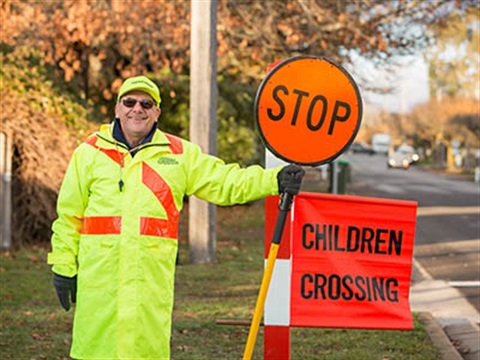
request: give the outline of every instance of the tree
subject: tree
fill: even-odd
[[[435,40],[434,45],[425,50],[425,57],[429,66],[430,88],[431,96],[440,99],[445,96],[452,97],[459,97],[480,98],[480,52],[480,6],[478,2],[472,7],[467,7],[468,2],[461,2],[465,7],[462,11],[449,11],[447,18],[437,23],[431,24],[428,28]]]
[[[2,0],[1,15],[3,22],[2,42],[13,46],[24,45],[35,47],[45,54],[45,62],[56,66],[66,82],[71,82],[77,89],[81,89],[80,96],[86,102],[91,99],[95,103],[113,101],[113,96],[118,90],[122,79],[136,73],[153,73],[166,66],[180,72],[188,61],[187,55],[189,30],[188,2],[154,1],[101,0],[97,1],[75,0],[35,2]],[[106,114],[107,108],[101,108]]]
[[[300,54],[320,55],[342,64],[350,65],[355,71],[355,54],[359,54],[379,65],[384,64],[398,56],[412,54],[431,43],[431,37],[424,31],[430,24],[446,24],[441,20],[448,17],[447,8],[452,11],[463,11],[457,1],[388,1],[380,2],[372,0],[350,1],[229,1],[225,0],[220,2],[219,47],[219,67],[231,73],[236,73],[239,77],[257,80],[263,76],[266,65],[276,60]],[[361,71],[357,71],[357,78],[363,82],[365,86],[374,86],[363,77]],[[465,6],[476,6],[474,2]]]
[[[0,50],[3,61],[13,54],[29,62],[15,61],[1,68],[2,91],[9,94],[2,114],[15,114],[20,102],[25,112],[44,107],[59,108],[54,117],[41,111],[44,122],[53,126],[55,122],[74,123],[86,118],[103,121],[112,114],[116,94],[123,78],[140,72],[148,75],[162,85],[162,127],[184,136],[188,135],[188,92],[190,21],[190,2],[186,0],[169,1],[111,0],[68,0],[60,1],[0,0],[1,29]],[[218,13],[219,128],[220,132],[219,155],[226,148],[235,148],[227,159],[235,161],[253,148],[253,98],[260,79],[264,77],[266,66],[276,60],[302,54],[323,56],[342,64],[350,64],[357,72],[355,78],[367,89],[369,85],[355,63],[355,55],[360,54],[378,64],[385,63],[397,55],[408,54],[429,44],[434,34],[423,31],[430,23],[444,27],[452,13],[478,9],[479,5],[475,0],[456,1],[404,0],[379,2],[375,0],[330,1],[318,0],[237,1],[219,0]],[[65,170],[60,161],[48,162],[52,157],[43,152],[38,161],[25,156],[19,172],[24,168],[47,169],[57,175]],[[67,142],[62,131],[51,131],[48,143],[41,139],[20,155],[30,155],[38,148],[50,149],[51,144]],[[33,134],[36,129],[27,120],[21,130],[26,134]],[[31,212],[28,224],[34,224],[44,215]],[[29,184],[43,179],[36,175],[28,178]],[[73,135],[83,140],[85,133],[72,131]],[[465,118],[455,118],[454,124],[466,123]],[[36,238],[37,228],[30,231],[30,238]],[[47,184],[55,192],[54,181]],[[27,199],[22,207],[22,211],[28,207]],[[54,209],[52,202],[47,209]],[[38,98],[32,100],[32,92]]]
[[[439,102],[435,97],[430,102],[417,107],[408,115],[408,123],[413,124],[408,129],[408,135],[412,138],[423,139],[425,144],[432,149],[436,143],[443,141],[449,143],[453,140],[458,140],[465,146],[471,148],[478,147],[478,143],[480,139],[480,133],[478,124],[480,119],[479,104],[475,99],[461,98],[447,98]],[[458,127],[462,127],[462,130]]]
[[[276,60],[300,54],[321,55],[340,63],[354,64],[353,54],[358,53],[379,63],[384,63],[396,55],[408,54],[429,44],[430,36],[422,30],[432,24],[442,27],[452,12],[479,7],[475,1],[438,1],[420,0],[379,2],[375,0],[329,1],[313,0],[308,2],[293,0],[271,1],[241,1],[221,0],[218,7],[218,40],[219,72],[228,74],[243,82],[256,82],[263,77],[267,65]],[[92,99],[94,103],[111,101],[119,86],[121,79],[134,73],[149,73],[154,75],[163,68],[170,68],[177,73],[188,73],[189,35],[189,1],[184,1],[76,0],[38,2],[2,0],[1,11],[3,22],[2,42],[13,46],[25,44],[36,48],[45,53],[45,61],[55,65],[67,82],[71,82],[82,89],[81,96],[85,101]]]

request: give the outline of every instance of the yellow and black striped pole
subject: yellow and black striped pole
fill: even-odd
[[[267,264],[264,273],[252,321],[243,356],[243,360],[251,360],[261,319],[264,309],[265,302],[274,268],[286,220],[291,208],[294,196],[288,193],[283,193],[280,198],[279,211],[267,260]]]

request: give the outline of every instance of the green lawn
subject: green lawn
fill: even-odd
[[[247,326],[217,325],[217,319],[251,320],[253,313],[262,277],[264,263],[263,248],[263,201],[247,205],[218,209],[217,263],[213,265],[188,265],[188,250],[185,239],[186,235],[185,215],[183,215],[180,236],[180,253],[176,279],[176,298],[173,317],[172,358],[176,360],[241,359],[249,330]],[[68,359],[73,312],[65,312],[58,303],[51,282],[50,270],[46,263],[46,249],[36,247],[0,254],[0,358],[4,360],[11,359]],[[291,334],[291,360],[323,359],[424,360],[441,358],[426,333],[422,324],[415,315],[414,331],[389,331],[293,328]],[[263,359],[263,333],[260,327],[254,353],[254,359]]]

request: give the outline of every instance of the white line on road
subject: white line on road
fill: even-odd
[[[480,287],[480,280],[476,280],[478,281],[449,281],[448,284],[453,287],[460,288]]]
[[[453,206],[439,206],[435,207],[419,207],[417,211],[417,215],[420,216],[443,215],[447,215],[452,214],[450,215],[469,214],[476,214],[480,216],[480,207],[476,206],[455,207]]]

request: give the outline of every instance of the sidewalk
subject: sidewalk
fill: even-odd
[[[458,290],[450,286],[445,281],[433,279],[418,262],[414,260],[410,295],[411,311],[421,313],[421,319],[425,324],[426,329],[432,340],[437,346],[441,353],[444,360],[480,360],[480,314],[462,295]]]

